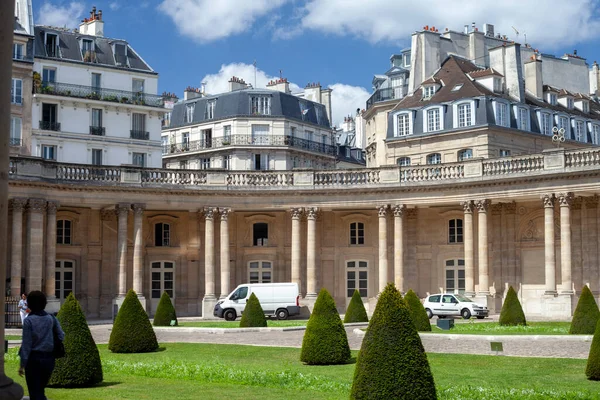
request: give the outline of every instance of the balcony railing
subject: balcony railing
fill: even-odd
[[[43,121],[39,121],[39,129],[43,130],[60,131],[61,129],[61,124],[58,122]]]
[[[141,105],[156,107],[163,107],[163,100],[161,96],[149,94],[141,92],[134,92],[88,86],[54,82],[43,82],[38,86],[34,86],[34,93],[68,97],[83,98],[93,100],[104,101],[124,104]]]
[[[368,109],[372,107],[374,103],[392,100],[396,98],[396,91],[401,89],[399,88],[387,88],[383,89],[379,89],[373,93],[371,97],[367,100],[366,107]]]
[[[336,146],[299,138],[287,135],[232,135],[230,136],[213,138],[209,140],[200,140],[174,144],[163,146],[163,154],[167,155],[215,148],[220,148],[233,145],[242,146],[287,146],[324,154],[332,156],[336,156]]]
[[[91,126],[90,127],[90,134],[92,135],[101,136],[105,136],[105,127]]]
[[[22,146],[23,140],[20,138],[16,138],[10,137],[9,141],[9,145],[11,146],[18,147]]]
[[[132,139],[145,140],[149,140],[149,132],[136,130],[131,130],[130,133],[130,138]]]

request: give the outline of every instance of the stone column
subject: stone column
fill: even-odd
[[[473,214],[474,202],[469,200],[461,203],[464,213],[464,220],[463,224],[464,234],[464,242],[465,280],[465,295],[470,296],[474,296],[474,264],[473,221]]]
[[[405,205],[396,205],[393,210],[394,216],[394,280],[396,288],[403,294],[405,293],[404,282],[404,242],[403,238],[404,232],[404,214],[406,207]]]
[[[378,293],[380,293],[384,290],[388,280],[387,271],[388,273],[388,263],[387,240],[387,211],[388,205],[381,205],[377,207],[378,211],[379,221],[379,270],[378,268],[379,278]]]
[[[26,273],[26,293],[35,290],[42,290],[42,277],[44,236],[44,213],[46,209],[46,201],[42,199],[29,199],[27,204],[28,210],[27,233],[27,246],[26,250],[27,254]]]
[[[229,232],[228,217],[232,210],[228,208],[220,208],[220,243],[221,283],[220,298],[223,299],[229,294],[230,290],[230,245]]]
[[[45,289],[44,291],[47,297],[48,301],[55,299],[55,278],[56,256],[56,237],[57,233],[56,220],[56,214],[58,203],[51,201],[47,203],[46,243],[46,258],[45,285]]]
[[[560,207],[560,214],[561,266],[561,274],[562,288],[561,293],[568,294],[573,294],[572,283],[572,264],[571,221],[570,207],[573,201],[573,193],[562,193],[558,194],[558,198]]]
[[[127,293],[127,238],[128,216],[131,204],[121,203],[116,206],[118,221],[118,249],[117,247],[118,255],[118,266],[119,270],[118,281],[118,298],[123,299]]]
[[[137,203],[132,205],[134,215],[133,228],[133,240],[134,244],[133,253],[133,289],[136,293],[138,298],[142,304],[143,308],[146,309],[146,303],[144,294],[143,277],[143,216],[145,205]]]
[[[312,298],[316,298],[317,294],[317,284],[316,261],[316,223],[318,208],[314,207],[306,209],[307,215],[307,293],[306,297],[310,299]]]
[[[12,216],[12,234],[11,257],[11,285],[10,290],[11,296],[19,297],[23,291],[21,287],[22,273],[22,255],[23,213],[23,209],[26,204],[26,199],[15,198],[11,200]]]
[[[549,195],[543,195],[542,199],[544,207],[545,223],[544,239],[545,241],[545,294],[552,295],[556,294],[555,261],[555,237],[554,214],[554,205],[555,199],[553,194]]]
[[[489,295],[489,260],[488,237],[488,211],[490,204],[490,200],[478,200],[476,204],[478,211],[478,251],[479,273],[479,294],[483,296]]]
[[[215,286],[214,234],[214,218],[218,210],[215,208],[209,207],[204,209],[205,229],[205,246],[204,250],[205,262],[205,293],[202,301],[203,317],[206,318],[211,318],[213,315],[213,310],[216,303]]]
[[[300,220],[302,213],[302,208],[291,208],[292,226],[291,251],[291,282],[298,283],[298,289],[300,293],[302,292],[300,268],[301,241],[300,224]]]

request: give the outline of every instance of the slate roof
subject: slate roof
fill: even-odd
[[[172,110],[171,124],[168,129],[188,125],[196,125],[200,123],[235,117],[269,118],[278,117],[289,118],[316,125],[331,130],[331,125],[324,105],[278,91],[265,89],[244,89],[200,98],[196,98],[177,102]],[[271,115],[251,115],[251,97],[256,95],[271,96]],[[189,123],[184,122],[187,105],[195,103],[193,121]],[[216,99],[213,118],[207,119],[205,113],[207,103]],[[301,102],[305,104],[308,111],[303,116],[300,107]],[[317,107],[320,111],[320,118],[317,118]]]
[[[490,76],[495,76],[504,77],[501,73],[497,71],[492,68],[488,68],[486,69],[470,72],[469,75],[472,78],[478,78]]]
[[[70,62],[103,66],[127,70],[132,70],[154,74],[156,73],[135,51],[125,40],[107,38],[81,34],[82,33],[61,28],[37,25],[34,29],[35,36],[34,55],[37,58],[57,59]],[[61,58],[53,57],[48,57],[45,46],[45,33],[55,34],[58,35],[58,45],[60,49]],[[89,39],[95,43],[95,62],[84,62],[80,43],[82,38]],[[113,43],[119,43],[127,46],[127,61],[122,65],[116,65],[113,49]]]

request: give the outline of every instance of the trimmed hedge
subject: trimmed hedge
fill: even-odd
[[[239,327],[267,327],[267,322],[262,308],[259,300],[255,294],[251,293],[245,308],[242,315]]]
[[[161,295],[161,297],[155,313],[153,323],[154,326],[171,326],[171,321],[175,321],[174,327],[178,325],[177,317],[176,316],[176,312],[169,295],[168,295],[166,291]]]
[[[599,320],[596,326],[595,331],[588,358],[585,372],[588,380],[600,381],[600,322]]]
[[[579,299],[576,309],[574,313],[569,332],[569,334],[584,334],[593,335],[595,331],[597,323],[600,318],[600,311],[591,291],[587,286],[584,286]]]
[[[420,300],[416,294],[412,289],[409,289],[404,298],[404,302],[405,302],[408,308],[411,319],[417,331],[431,331],[431,324],[424,307]]]
[[[148,317],[137,297],[137,294],[131,289],[127,294],[119,310],[110,336],[108,348],[115,353],[142,353],[155,351],[159,348],[156,336]]]
[[[437,399],[435,384],[421,340],[412,322],[408,308],[401,295],[391,282],[386,287],[380,296],[363,340],[356,364],[350,399],[397,399],[426,400]]]
[[[56,359],[55,367],[48,386],[69,388],[76,387],[90,387],[103,381],[103,374],[101,361],[98,349],[92,336],[81,307],[74,295],[70,293],[58,312],[57,318],[65,334],[64,342],[65,352],[65,357]]]
[[[320,292],[315,303],[313,310],[309,319],[303,339],[300,360],[305,363],[311,365],[323,365],[342,364],[347,362],[351,359],[351,354],[345,329],[338,312],[336,308],[335,302],[327,290],[323,288]]]
[[[502,307],[499,319],[499,325],[503,326],[507,326],[526,325],[526,319],[522,307],[519,301],[516,293],[512,286],[510,286],[507,293],[504,303]]]
[[[353,295],[346,311],[345,316],[343,322],[345,323],[368,322],[368,316],[361,297],[359,291],[355,289]]]

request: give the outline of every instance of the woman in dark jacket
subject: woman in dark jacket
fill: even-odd
[[[55,364],[55,359],[53,355],[54,343],[54,331],[60,340],[64,340],[64,333],[57,319],[44,311],[47,303],[46,296],[40,291],[31,291],[28,297],[28,305],[30,312],[27,318],[23,321],[22,344],[19,353],[21,359],[20,364],[19,375],[25,376],[30,398],[32,400],[46,400],[45,392],[45,388],[52,374]]]

